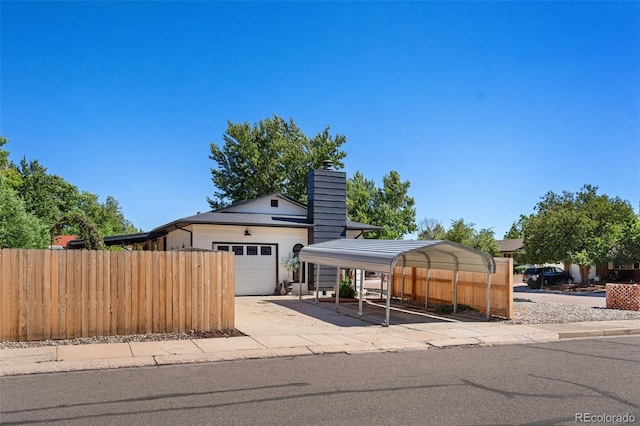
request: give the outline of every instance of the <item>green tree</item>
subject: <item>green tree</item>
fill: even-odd
[[[347,180],[347,195],[346,200],[347,210],[347,214],[350,220],[370,224],[373,219],[376,199],[378,191],[373,180],[369,180],[364,177],[361,172],[357,171],[352,178]]]
[[[528,219],[528,216],[520,215],[518,221],[513,223],[509,231],[504,235],[504,239],[513,239],[524,238],[523,228],[524,224]]]
[[[535,207],[535,213],[523,224],[525,260],[532,263],[542,263],[553,262],[578,264],[580,268],[581,280],[585,285],[588,281],[588,272],[590,267],[610,261],[623,264],[638,260],[640,253],[637,249],[639,219],[628,202],[620,199],[597,194],[597,187],[585,184],[580,191],[573,193],[565,191],[560,195],[549,191]]]
[[[50,231],[52,240],[55,236],[69,232],[64,230],[69,227],[83,239],[85,243],[85,248],[93,250],[99,250],[103,248],[103,243],[102,238],[94,222],[79,212],[72,212],[61,217],[53,226]]]
[[[8,143],[8,139],[4,137],[0,136],[0,175],[5,176],[5,185],[17,191],[21,184],[21,178],[14,164],[9,160],[9,156],[10,152],[4,149],[3,146]]]
[[[49,243],[49,236],[46,228],[37,218],[26,211],[23,201],[19,198],[14,190],[8,185],[4,176],[0,173],[0,248],[46,248]]]
[[[130,221],[126,219],[118,202],[114,197],[108,195],[104,203],[100,203],[97,195],[84,190],[79,196],[78,211],[94,223],[102,236],[107,236],[125,234],[129,234],[139,232]]]
[[[18,171],[21,177],[21,184],[18,190],[18,194],[24,202],[27,211],[37,217],[46,225],[50,227],[64,214],[70,212],[77,205],[78,195],[78,189],[59,176],[48,174],[47,169],[36,160],[27,161],[24,157],[20,164]]]
[[[307,171],[320,168],[324,160],[331,160],[335,168],[339,169],[343,167],[342,160],[347,154],[339,148],[347,141],[344,135],[331,136],[328,125],[324,130],[313,137],[309,138],[298,128],[293,119],[288,122],[275,114],[272,118],[265,119],[253,125],[246,123],[228,123],[227,130],[223,136],[224,144],[220,147],[212,142],[210,147],[211,153],[210,158],[217,164],[211,171],[213,184],[216,188],[213,198],[206,197],[212,209],[218,209],[232,203],[250,199],[271,193],[278,192],[303,203],[307,202]]]
[[[378,226],[384,229],[366,234],[366,238],[395,239],[400,239],[418,229],[415,220],[416,212],[414,207],[415,203],[414,199],[408,195],[409,181],[402,182],[398,171],[392,171],[383,177],[383,188],[376,188],[374,181],[368,180],[359,172],[347,181],[347,215],[349,219]]]
[[[478,231],[475,230],[475,223],[465,223],[464,219],[460,218],[452,221],[452,225],[447,231],[445,235],[445,239],[451,241],[491,254],[493,256],[497,256],[499,253],[499,247],[495,239],[493,230],[485,228]]]
[[[497,241],[496,242],[494,231],[490,229],[484,228],[476,232],[472,238],[472,248],[489,253],[493,256],[498,256],[500,251]]]
[[[10,152],[4,149],[3,146],[8,143],[8,139],[0,135],[0,170],[4,169],[9,166],[9,161],[8,156]]]
[[[470,247],[474,246],[473,245],[473,237],[475,233],[474,223],[465,223],[464,219],[460,218],[456,220],[452,220],[451,227],[447,231],[445,235],[445,239],[451,241]]]
[[[444,227],[441,222],[435,219],[431,218],[424,218],[419,222],[418,227],[418,233],[417,240],[444,240],[445,238],[446,231]]]

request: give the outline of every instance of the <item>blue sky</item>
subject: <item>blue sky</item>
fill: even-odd
[[[117,198],[127,218],[144,231],[209,208],[205,196],[212,196],[210,142],[221,143],[228,121],[253,123],[276,114],[293,119],[309,137],[330,125],[332,134],[345,134],[346,171],[349,178],[358,170],[381,186],[383,175],[394,169],[412,183],[409,194],[416,199],[417,219],[435,218],[448,227],[453,219],[462,218],[479,228],[492,228],[499,240],[520,214],[529,214],[545,192],[577,191],[586,183],[598,186],[601,193],[626,199],[638,210],[640,198],[640,2],[122,2],[1,2],[0,134],[10,139],[11,160],[35,159],[82,190]]]

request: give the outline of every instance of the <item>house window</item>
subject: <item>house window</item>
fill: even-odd
[[[608,268],[610,269],[614,269],[629,270],[640,269],[640,263],[637,263],[625,265],[618,265],[611,262],[608,263]]]
[[[266,256],[271,256],[272,252],[272,247],[270,246],[261,246],[261,255]]]
[[[247,248],[246,252],[248,256],[254,256],[258,255],[258,247],[256,246],[247,246]]]
[[[272,199],[271,202],[271,207],[278,207],[278,200],[276,199]]]
[[[229,246],[225,245],[219,245],[217,248],[218,251],[224,251],[228,252],[229,250]]]
[[[244,246],[232,246],[232,251],[233,251],[235,255],[239,256],[244,254]]]

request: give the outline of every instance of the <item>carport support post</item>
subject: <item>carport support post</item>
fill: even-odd
[[[388,327],[390,323],[390,305],[391,291],[393,279],[393,265],[390,269],[389,276],[387,282],[387,297],[386,306],[385,321],[383,325],[384,327]]]
[[[359,306],[358,315],[362,317],[363,296],[363,292],[365,276],[365,271],[364,269],[360,271],[359,296]],[[356,271],[356,277],[357,275],[357,269]]]
[[[486,318],[487,320],[490,319],[490,309],[491,289],[491,272],[488,272],[488,276],[487,295]]]
[[[335,297],[335,304],[336,312],[338,312],[339,308],[339,300],[340,280],[340,275],[341,269],[337,267],[336,272],[337,270],[336,277]]]
[[[315,303],[318,304],[319,289],[320,279],[320,265],[316,264],[314,264],[315,272],[316,272],[315,287]]]
[[[458,291],[458,282],[459,276],[458,265],[456,264],[455,274],[454,287],[454,291],[453,310],[453,314],[457,313],[457,309]]]
[[[425,295],[425,308],[429,307],[428,306],[428,298],[430,279],[431,270],[429,267],[427,270],[426,284]]]
[[[403,266],[402,269],[402,283],[401,298],[401,302],[404,303],[405,296],[404,292],[405,288],[405,266]],[[404,257],[403,255],[403,259],[404,261]]]
[[[298,274],[299,278],[299,300],[303,299],[302,298],[302,283],[303,279],[302,274]],[[307,269],[303,267],[303,270],[305,270]],[[304,265],[304,264],[305,263],[301,264]]]

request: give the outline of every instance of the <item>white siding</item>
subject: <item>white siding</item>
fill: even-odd
[[[296,244],[308,245],[308,232],[306,228],[294,228],[243,226],[219,225],[193,225],[194,235],[194,247],[201,248],[212,249],[212,243],[247,244],[274,244],[277,248],[276,254],[278,265],[278,271],[277,280],[281,281],[288,278],[288,271],[281,264],[281,259],[288,256]],[[251,235],[246,237],[244,234],[247,228]]]
[[[261,213],[285,215],[298,215],[307,218],[307,209],[301,206],[297,205],[277,196],[267,197],[254,200],[235,207],[228,208],[226,211],[240,213]],[[278,200],[278,207],[271,207],[271,200]]]
[[[191,247],[191,233],[186,231],[191,231],[193,226],[189,225],[184,227],[185,230],[179,229],[169,232],[166,237],[166,250],[171,250],[183,248],[187,248]]]

